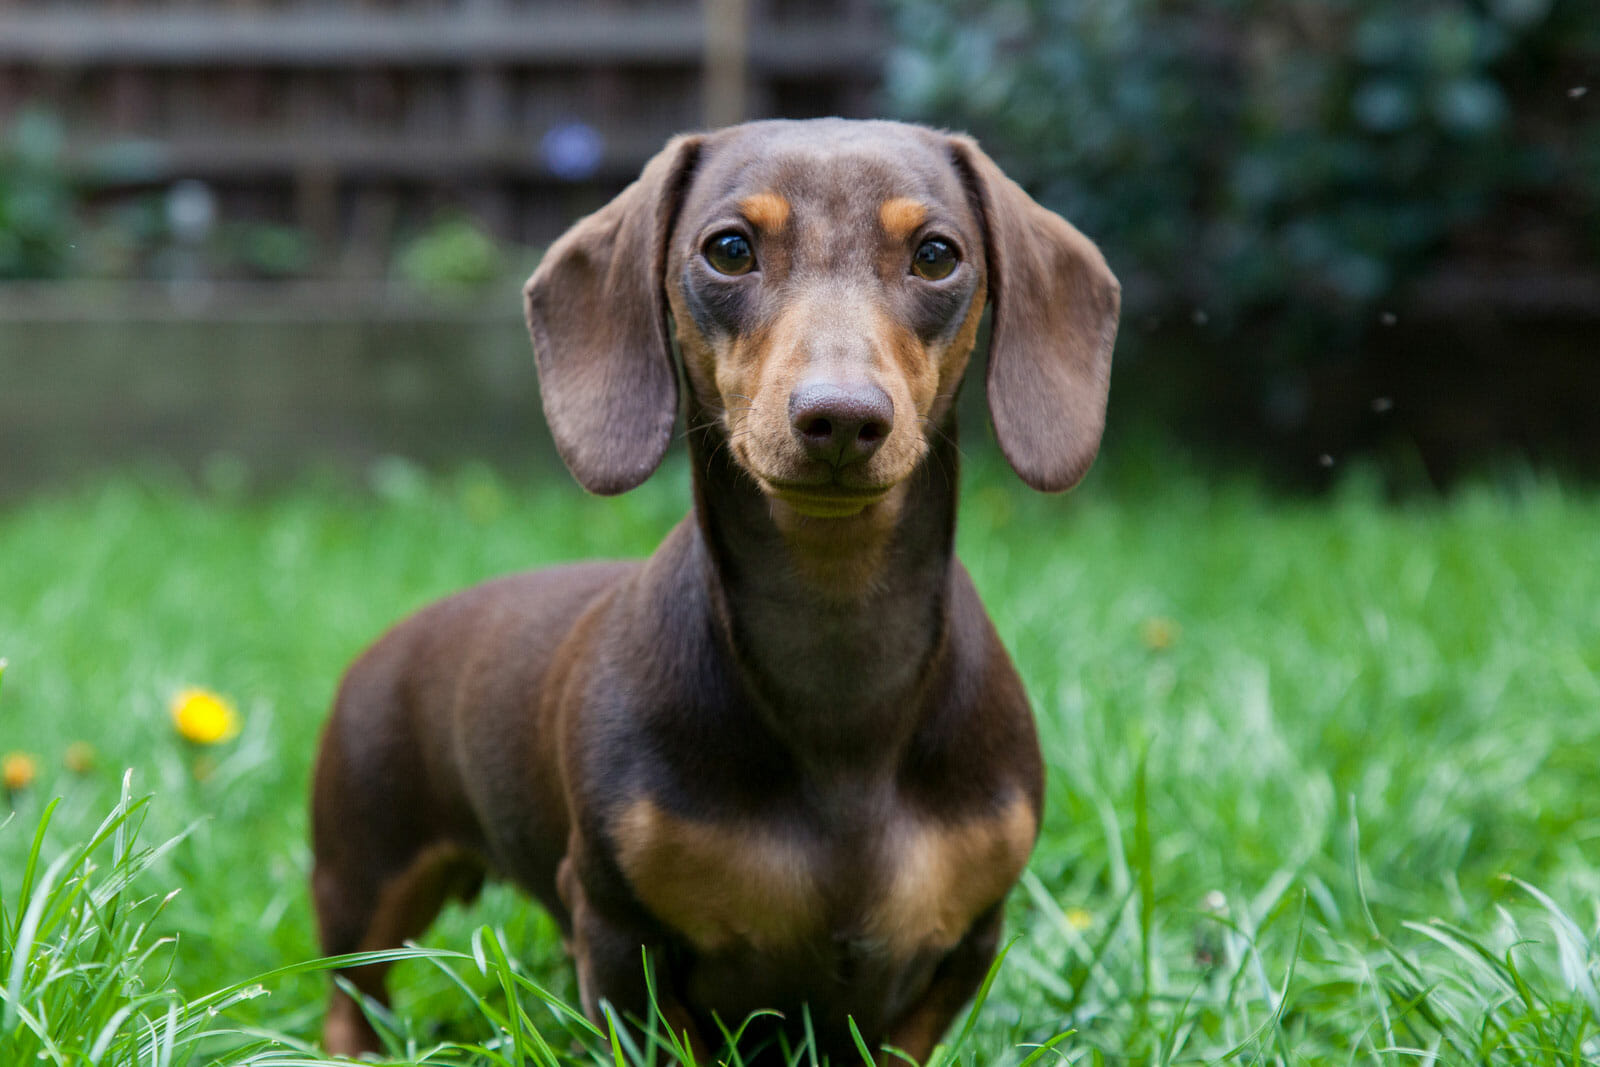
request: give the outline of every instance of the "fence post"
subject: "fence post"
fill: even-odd
[[[749,53],[749,0],[703,0],[703,13],[705,21],[705,50],[703,115],[706,126],[713,128],[734,124],[744,120],[747,114],[747,88]]]

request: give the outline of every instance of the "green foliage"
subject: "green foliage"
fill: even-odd
[[[493,237],[471,218],[453,214],[442,217],[403,247],[398,256],[397,265],[402,278],[424,290],[451,291],[483,286],[501,281],[506,271],[505,255]]]
[[[1172,460],[1119,452],[1067,498],[1033,495],[981,456],[969,465],[958,545],[1033,696],[1049,773],[1044,832],[1007,915],[1012,945],[975,1020],[953,1026],[943,1067],[1103,1062],[1600,1064],[1600,719],[1599,496],[1529,477],[1391,508],[1359,474],[1318,501],[1275,498],[1249,482],[1215,483]],[[37,753],[40,772],[0,831],[0,986],[16,1005],[0,1045],[19,1062],[87,1064],[97,1034],[113,1034],[103,1065],[209,1062],[269,1067],[330,1062],[313,1048],[326,986],[306,896],[305,794],[315,737],[340,670],[386,624],[425,601],[491,575],[571,558],[647,553],[685,509],[688,473],[680,459],[623,498],[587,498],[565,481],[512,483],[480,467],[440,477],[393,460],[375,471],[369,491],[318,481],[255,499],[224,477],[204,491],[162,477],[126,477],[0,510],[0,651],[9,661],[0,702],[0,747]],[[651,1050],[575,1017],[576,988],[553,922],[501,885],[468,910],[448,908],[422,948],[399,950],[395,1007],[381,1020],[396,1059],[432,1065],[645,1063]],[[186,684],[210,685],[237,702],[245,727],[235,740],[202,751],[173,733],[165,704]],[[100,751],[95,770],[69,770],[59,756],[85,737]],[[658,1030],[656,1064],[682,1061]],[[123,768],[154,801],[128,800]]]
[[[299,277],[307,273],[314,260],[313,241],[303,230],[293,226],[257,221],[224,224],[220,235],[221,257],[246,275],[270,279]]]
[[[1547,121],[1517,121],[1513,82],[1547,93],[1537,110],[1556,117],[1571,104],[1547,74],[1568,44],[1600,38],[1600,7],[1581,0],[1510,0],[1400,4],[1384,0],[1206,0],[1179,4],[1147,0],[893,0],[900,45],[889,70],[890,97],[903,114],[972,131],[1027,188],[1101,242],[1124,281],[1130,308],[1188,315],[1197,309],[1214,321],[1278,315],[1287,323],[1366,322],[1365,310],[1396,291],[1451,236],[1511,195],[1563,196],[1600,214],[1600,170],[1587,166]],[[1291,329],[1274,340],[1303,346],[1307,336]],[[1584,247],[1600,259],[1600,228]]]
[[[57,119],[41,111],[30,109],[21,111],[6,130],[0,131],[0,279],[55,277],[65,273],[72,260],[70,245],[77,230],[75,192],[62,165],[63,131]]]

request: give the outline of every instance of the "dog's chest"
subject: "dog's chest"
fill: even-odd
[[[698,821],[679,816],[644,798],[626,807],[615,827],[619,862],[639,899],[651,912],[704,954],[751,953],[780,958],[830,945],[848,944],[856,952],[887,961],[953,948],[980,914],[1001,899],[1020,874],[1035,837],[1036,818],[1028,802],[1019,796],[1000,809],[953,820],[937,820],[898,809],[848,833],[829,835],[786,830],[758,821]]]

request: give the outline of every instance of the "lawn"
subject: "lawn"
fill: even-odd
[[[1596,1063],[1600,1050],[1600,495],[1529,474],[1391,505],[1358,472],[1324,498],[1282,498],[1245,479],[1211,476],[1154,453],[1115,458],[1067,497],[1037,497],[980,455],[967,471],[959,547],[1032,693],[1051,775],[1043,837],[1009,908],[1014,943],[957,1057],[963,1062]],[[62,1064],[311,1063],[324,992],[307,900],[306,780],[319,726],[342,667],[389,622],[426,601],[491,575],[574,557],[645,554],[684,510],[688,475],[680,461],[623,499],[587,499],[565,479],[508,479],[477,467],[433,477],[394,461],[357,487],[330,477],[258,494],[240,493],[226,467],[192,485],[173,475],[131,474],[7,505],[0,522],[0,753],[21,752],[0,844],[0,1060]],[[576,990],[550,921],[497,886],[472,909],[451,908],[397,977],[396,1055],[424,1063],[613,1063],[611,1043],[563,1014]],[[237,705],[242,732],[212,747],[183,740],[168,713],[173,696],[190,685],[216,690]]]

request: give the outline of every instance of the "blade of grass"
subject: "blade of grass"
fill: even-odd
[[[1135,788],[1135,860],[1139,868],[1137,878],[1140,898],[1139,921],[1141,980],[1138,996],[1139,1026],[1148,1016],[1152,985],[1153,947],[1152,935],[1155,911],[1153,849],[1150,836],[1148,790],[1148,762],[1149,750],[1147,746],[1141,753],[1136,767]]]
[[[47,828],[57,808],[61,802],[61,798],[55,797],[47,804],[41,815],[23,867],[22,876],[15,904],[18,923],[8,930],[8,940],[15,943],[19,935],[20,923],[29,906]]]
[[[929,1059],[927,1067],[933,1067],[953,1062],[956,1053],[964,1047],[970,1038],[996,979],[1006,958],[1021,937],[1014,937],[997,953],[980,985],[955,1041],[948,1046],[941,1044]]]
[[[865,1067],[875,1067],[875,1058],[868,1048],[861,1034],[853,1016],[847,1016],[847,1023],[854,1045],[861,1056]]]
[[[1076,1034],[1076,1028],[1061,1032],[1035,1048],[1032,1052],[1019,1063],[1017,1067],[1029,1067],[1040,1059],[1048,1052],[1055,1050],[1056,1046]],[[1064,1060],[1066,1055],[1058,1053]]]
[[[1279,1028],[1288,997],[1288,993],[1300,959],[1300,952],[1304,934],[1305,916],[1305,897],[1302,893],[1301,907],[1294,941],[1283,981],[1276,996],[1273,1011],[1250,1035],[1223,1054],[1222,1060],[1234,1058],[1269,1030]]]

